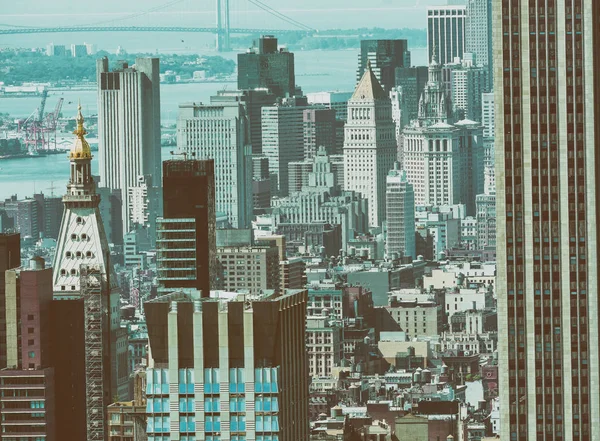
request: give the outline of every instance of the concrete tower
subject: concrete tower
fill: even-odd
[[[385,217],[386,210],[385,205],[386,177],[396,158],[396,145],[395,124],[392,118],[392,107],[389,95],[385,92],[369,65],[348,104],[348,121],[345,127],[344,150],[344,190],[360,192],[369,202],[369,226],[380,226]]]
[[[415,211],[413,186],[408,182],[406,172],[395,167],[387,176],[386,204],[387,216],[387,229],[386,252],[389,259],[395,256],[402,257],[412,256],[416,260],[415,239]]]
[[[105,57],[97,61],[99,161],[100,185],[112,190],[119,189],[125,206],[122,212],[123,220],[123,233],[129,232],[133,226],[129,189],[138,185],[140,176],[150,175],[154,186],[159,187],[161,182],[160,111],[159,58],[138,58],[133,68],[123,61],[114,71],[109,71],[108,59]],[[157,206],[160,196],[157,192],[147,206],[151,216],[157,216]]]
[[[498,86],[495,91],[496,115],[497,278],[499,341],[499,382],[502,437],[508,440],[562,440],[567,441],[600,440],[600,394],[598,252],[600,133],[600,26],[600,2],[592,0],[537,2],[533,20],[529,2],[494,1],[494,67]]]

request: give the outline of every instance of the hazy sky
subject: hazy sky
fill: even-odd
[[[202,26],[211,25],[214,20],[215,0],[103,0],[99,1],[47,0],[26,0],[15,2],[0,0],[4,5],[0,13],[0,23],[7,23],[16,25],[91,24],[123,18],[131,14],[157,9],[142,16],[120,21],[120,23],[134,25],[159,24],[172,25],[180,23],[189,24],[197,23]],[[262,0],[262,2],[287,15],[316,28],[343,28],[363,26],[402,27],[424,27],[425,19],[424,11],[427,5],[446,4],[445,0]],[[285,27],[284,23],[262,11],[247,0],[230,0],[232,26],[249,26],[255,23],[259,26]]]
[[[24,0],[18,1],[0,0],[0,28],[4,28],[3,24],[40,27],[86,25],[155,26],[188,26],[215,27],[215,0],[89,0],[85,1],[63,0]],[[368,27],[401,28],[426,28],[426,7],[432,5],[447,4],[447,0],[260,0],[265,4],[315,29],[342,29]],[[207,51],[214,47],[214,38],[211,34],[143,33],[113,33],[105,32],[81,33],[60,33],[0,35],[0,47],[44,47],[49,43],[66,44],[86,42],[95,44],[100,49],[112,51],[121,46],[129,51]],[[256,29],[297,29],[289,24],[261,10],[249,0],[230,0],[231,26]]]

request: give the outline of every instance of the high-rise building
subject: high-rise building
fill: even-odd
[[[600,26],[600,1],[580,0],[573,2],[537,2],[534,20],[530,3],[503,0],[495,3],[493,23],[495,55],[496,99],[497,269],[496,289],[498,293],[499,352],[500,433],[508,440],[600,440],[600,387],[598,266],[599,161],[600,125]]]
[[[216,229],[214,161],[210,160],[171,160],[163,162],[163,209],[164,217],[157,220],[157,257],[158,279],[161,291],[171,291],[175,289],[187,289],[200,291],[203,297],[207,297],[216,279]]]
[[[428,80],[428,70],[427,66],[419,66],[415,67],[404,67],[396,69],[396,86],[397,90],[402,92],[405,106],[406,119],[410,122],[418,117],[418,109],[419,99],[424,88]]]
[[[304,158],[311,158],[315,156],[319,147],[323,146],[330,155],[336,153],[336,119],[335,110],[322,107],[312,107],[303,110],[304,147]]]
[[[466,6],[454,5],[456,6],[435,6],[427,8],[428,29],[427,30],[427,44],[430,64],[435,56],[439,63],[442,65],[453,62],[456,57],[462,59],[465,51],[465,34]]]
[[[475,215],[475,195],[483,193],[483,148],[480,124],[469,120],[464,120],[454,123],[450,95],[441,79],[441,67],[434,58],[429,68],[429,79],[419,102],[419,117],[404,129],[403,138],[403,169],[407,172],[408,180],[413,186],[416,206],[441,206],[466,203],[468,215]]]
[[[473,59],[469,54],[465,54],[465,59],[453,67],[450,71],[450,89],[452,93],[452,97],[453,111],[457,119],[467,119],[478,122],[482,122],[482,96],[488,88],[488,72],[487,68],[477,66],[473,63]]]
[[[124,234],[132,228],[130,202],[128,196],[129,188],[137,185],[139,176],[151,175],[156,183],[161,183],[160,109],[159,58],[137,58],[134,66],[130,68],[126,62],[121,62],[114,71],[109,70],[108,57],[97,60],[98,108],[99,166],[101,186],[113,190],[120,189],[124,206],[122,212]],[[157,208],[149,207],[152,217],[160,215]]]
[[[385,219],[385,206],[386,176],[392,168],[397,155],[396,148],[395,126],[392,116],[392,108],[389,96],[382,88],[369,65],[348,103],[348,121],[345,127],[344,154],[344,190],[349,191],[356,191],[361,193],[364,198],[368,199],[369,211],[369,226],[380,226]]]
[[[398,170],[397,165],[389,173],[387,177],[386,202],[387,235],[386,244],[386,253],[389,259],[395,255],[399,258],[404,257],[411,257],[416,260],[415,241],[415,210],[413,186],[408,182],[406,172]]]
[[[21,266],[20,237],[19,233],[5,234],[0,234],[0,312],[6,311],[5,288],[5,275],[7,270],[17,268]],[[0,368],[7,367],[7,340],[6,317],[4,313],[0,313]]]
[[[149,367],[147,371],[148,398],[147,431],[149,437],[166,437],[172,439],[243,439],[292,441],[308,439],[308,385],[309,381],[307,355],[305,348],[305,326],[307,291],[288,291],[282,295],[262,295],[253,297],[215,293],[210,299],[195,300],[182,293],[173,293],[144,303],[147,321],[150,351]]]
[[[369,63],[373,72],[385,91],[389,93],[395,85],[395,72],[396,68],[411,67],[410,53],[408,50],[408,40],[397,40],[361,40],[361,45],[360,52],[358,56],[358,66],[356,80],[358,84],[363,77]]]
[[[483,134],[484,138],[495,138],[495,106],[494,93],[482,93],[482,116]]]
[[[245,105],[240,96],[236,96],[228,102],[220,100],[220,104],[205,105],[193,103],[180,104],[178,120],[178,151],[194,159],[214,159],[215,201],[216,211],[226,213],[231,228],[245,228],[249,226],[252,218],[252,149],[250,145],[250,132]]]
[[[267,89],[251,89],[238,91],[228,90],[217,91],[217,95],[210,97],[211,105],[235,106],[239,102],[244,103],[249,136],[248,142],[252,145],[252,155],[260,155],[262,152],[262,140],[261,119],[262,107],[274,105],[278,98]]]
[[[246,292],[250,294],[259,294],[267,289],[279,293],[280,283],[279,252],[276,246],[268,246],[246,244],[218,247],[217,252],[219,263],[219,269],[222,273],[222,281],[221,286],[225,291],[234,292]]]
[[[302,161],[304,157],[304,130],[303,115],[304,107],[297,106],[293,103],[284,101],[281,105],[262,107],[262,128],[263,154],[269,161],[269,171],[274,190],[281,196],[286,196],[289,191],[288,185],[289,181],[288,173],[289,169],[289,163],[295,161]]]
[[[238,54],[238,90],[259,89],[267,89],[278,98],[289,97],[296,95],[295,75],[294,64],[294,54],[282,48],[278,50],[277,37],[266,35],[260,38],[256,45],[245,53]]]
[[[465,42],[465,52],[471,53],[475,54],[478,64],[485,66],[488,73],[488,87],[491,91],[493,86],[492,77],[493,70],[492,31],[492,0],[466,0]]]
[[[107,430],[105,408],[113,397],[127,398],[128,392],[128,376],[126,335],[120,334],[119,307],[119,290],[110,260],[110,253],[99,210],[99,199],[91,172],[92,153],[85,137],[84,122],[80,105],[77,117],[76,138],[69,154],[71,175],[63,201],[65,208],[54,258],[52,283],[57,315],[69,311],[69,317],[60,318],[67,324],[78,323],[83,326],[56,326],[53,344],[56,358],[54,364],[57,389],[66,396],[57,410],[57,416],[59,420],[74,407],[83,405],[85,412],[85,430],[87,439],[103,439]],[[58,438],[63,439],[71,429],[57,423]],[[76,397],[69,394],[72,389],[83,390],[85,399],[83,403]],[[63,359],[57,356],[60,352],[73,354],[78,360]],[[70,337],[69,333],[83,334]],[[76,344],[72,344],[71,338],[76,338]]]
[[[328,108],[336,110],[336,119],[343,121],[347,121],[348,109],[348,101],[352,96],[352,92],[315,92],[313,93],[306,93],[308,104],[313,105],[322,105]]]

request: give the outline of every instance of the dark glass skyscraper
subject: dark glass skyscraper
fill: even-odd
[[[278,49],[276,37],[267,35],[260,38],[257,47],[253,47],[246,53],[238,54],[238,90],[265,88],[278,97],[294,96],[296,91],[295,83],[294,54],[284,49]]]
[[[503,0],[494,2],[494,31],[496,94],[496,144],[498,300],[501,432],[506,440],[600,440],[600,391],[598,261],[598,227],[600,180],[598,173],[600,162],[600,101],[597,95],[600,88],[600,3],[596,0],[553,0],[530,2]]]
[[[371,68],[384,90],[388,93],[395,85],[395,72],[396,68],[409,67],[411,63],[407,40],[361,40],[361,50],[359,56],[357,74],[357,84],[363,76],[369,62],[371,63]]]
[[[208,297],[211,289],[211,279],[216,273],[215,191],[214,186],[214,160],[186,160],[170,160],[163,162],[163,218],[157,220],[158,278],[163,291],[172,291],[176,289],[196,289],[201,291],[203,297]]]

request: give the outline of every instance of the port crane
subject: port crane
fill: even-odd
[[[29,154],[36,155],[42,150],[46,150],[50,149],[51,139],[51,135],[54,134],[54,149],[56,149],[56,136],[57,124],[64,98],[60,98],[53,112],[48,113],[44,117],[44,112],[49,91],[45,88],[42,92],[40,106],[26,119],[19,122],[18,131],[23,134],[24,142],[27,148]]]

